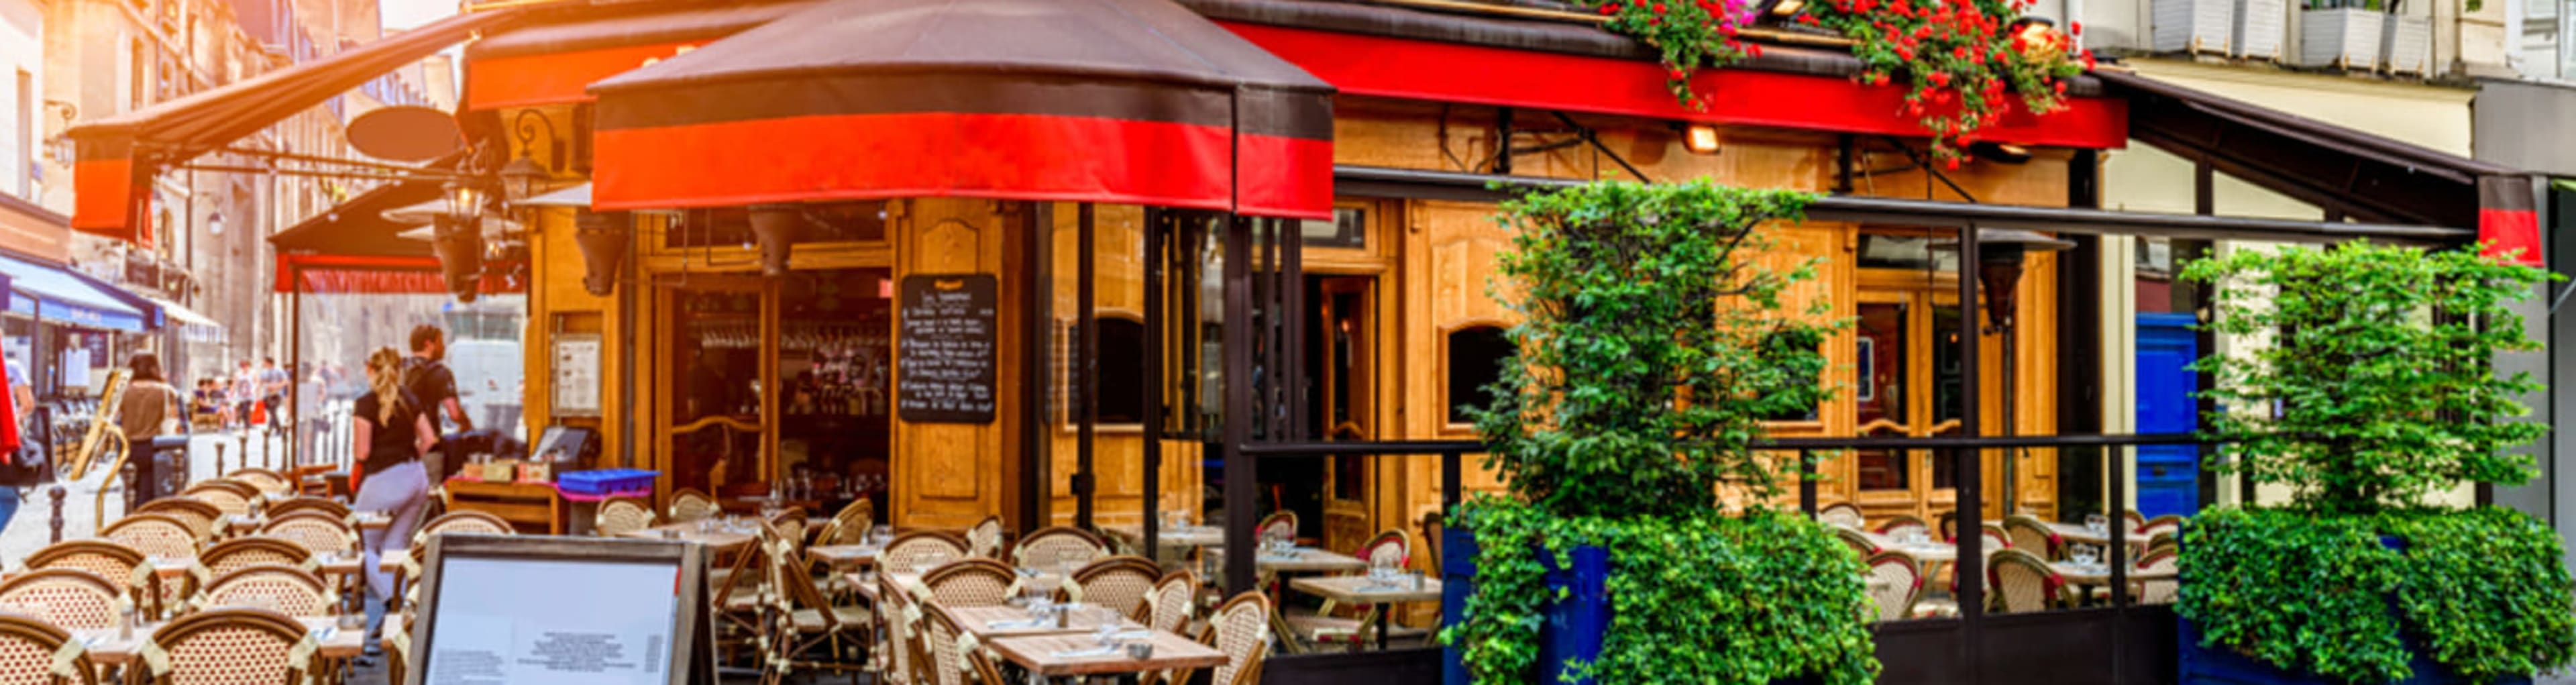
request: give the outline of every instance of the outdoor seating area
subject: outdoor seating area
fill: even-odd
[[[2169,604],[2173,601],[2175,544],[2173,534],[2183,517],[2168,515],[2151,520],[2129,510],[2113,523],[2100,514],[2085,514],[2080,523],[2048,522],[2023,513],[1985,522],[1975,543],[1989,568],[1983,581],[1991,613],[2020,613],[2108,604],[2111,564],[2127,563],[2128,595],[2141,605]],[[1850,503],[1836,502],[1819,507],[1817,519],[1834,527],[1838,537],[1863,558],[1870,595],[1881,622],[1958,616],[1955,564],[1960,541],[1931,531],[1919,518],[1901,514],[1870,522]],[[2124,541],[2133,552],[2113,555],[2109,546],[2112,525],[2126,526]]]

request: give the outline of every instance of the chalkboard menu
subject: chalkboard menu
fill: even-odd
[[[904,421],[932,423],[990,423],[995,419],[997,362],[996,329],[996,278],[989,274],[923,274],[903,277],[899,290],[899,322],[896,384],[898,414]]]

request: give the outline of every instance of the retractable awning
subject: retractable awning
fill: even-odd
[[[165,327],[178,329],[186,340],[198,342],[221,342],[224,337],[224,327],[212,318],[171,300],[146,296],[146,300],[162,312]]]
[[[274,123],[469,38],[477,31],[503,26],[522,16],[517,8],[459,14],[326,57],[134,111],[78,125],[69,130],[76,147],[74,228],[139,244],[149,244],[149,180],[163,167],[178,164],[253,134]]]
[[[466,48],[465,108],[475,110],[590,102],[586,87],[592,82],[688,52],[707,43],[761,25],[814,4],[815,0],[779,0],[715,5],[693,4],[676,9],[647,4],[627,7],[597,5],[582,13],[532,19],[486,35]]]
[[[58,266],[0,254],[0,274],[6,274],[9,291],[7,311],[44,320],[115,331],[141,332],[153,327],[152,310],[142,298]]]
[[[2475,228],[2489,255],[2511,255],[2524,264],[2542,264],[2533,177],[2521,170],[2457,156],[2133,74],[2106,72],[2097,74],[2108,90],[2131,101],[2131,137],[2190,160],[2204,161],[2219,171],[2356,221]]]
[[[1332,86],[1168,0],[830,0],[765,25],[590,86],[597,98],[593,205],[601,211],[919,196],[1130,203],[1290,217],[1325,217],[1331,212]]]

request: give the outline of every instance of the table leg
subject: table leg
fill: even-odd
[[[1374,628],[1378,651],[1384,652],[1388,650],[1388,637],[1387,614],[1382,605],[1371,605],[1366,608],[1366,614],[1362,629]]]

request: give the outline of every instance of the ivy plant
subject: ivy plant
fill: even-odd
[[[2548,424],[2508,420],[2528,413],[2513,397],[2542,388],[2526,372],[2499,377],[2487,364],[2500,353],[2535,349],[2509,304],[2529,294],[2546,273],[2484,257],[2471,249],[2429,251],[2353,241],[2329,248],[2285,247],[2275,251],[2241,250],[2225,258],[2192,263],[2181,277],[2215,285],[2215,318],[2205,329],[2255,343],[2252,350],[2206,357],[2191,368],[2216,374],[2216,386],[2201,393],[2224,407],[2206,416],[2215,434],[2230,441],[2212,455],[2212,468],[2293,489],[2293,504],[2323,513],[2360,514],[2409,504],[2461,482],[2521,484],[2534,474],[2530,456],[2508,451],[2548,433]]]
[[[2533,349],[2510,305],[2547,277],[2537,269],[2502,263],[2468,249],[2431,251],[2354,242],[2332,247],[2248,251],[2187,266],[2182,278],[2215,285],[2215,318],[2203,328],[2247,343],[2242,349],[2201,359],[2192,368],[2216,374],[2217,386],[2202,393],[2223,406],[2208,416],[2212,436],[2226,441],[2211,457],[2211,468],[2291,490],[2283,506],[2218,509],[2195,518],[2180,539],[2178,613],[2199,625],[2205,645],[2223,645],[2280,668],[2351,682],[2388,682],[2412,677],[2411,659],[2422,655],[2475,682],[2565,665],[2576,650],[2576,609],[2559,539],[2546,525],[2518,512],[2491,507],[2450,510],[2425,505],[2436,492],[2465,483],[2520,484],[2533,475],[2529,457],[2508,451],[2548,432],[2545,424],[2510,420],[2527,412],[2512,396],[2541,389],[2524,374],[2497,376],[2488,364],[2500,352]]]
[[[1753,448],[1766,417],[1800,414],[1827,399],[1821,342],[1841,326],[1824,303],[1791,307],[1790,289],[1815,277],[1816,261],[1776,265],[1763,225],[1798,218],[1809,194],[1729,188],[1704,181],[1675,185],[1602,182],[1507,201],[1501,221],[1515,232],[1514,249],[1499,260],[1497,292],[1523,320],[1507,334],[1520,352],[1502,368],[1490,406],[1470,409],[1509,494],[1462,504],[1456,520],[1479,541],[1475,588],[1457,622],[1442,632],[1480,683],[1523,683],[1539,665],[1537,641],[1548,609],[1565,598],[1547,588],[1546,569],[1567,567],[1577,547],[1600,547],[1609,555],[1610,623],[1599,659],[1570,665],[1575,676],[1620,683],[1762,683],[1812,675],[1833,683],[1866,683],[1877,674],[1859,560],[1826,529],[1806,518],[1769,509],[1796,464],[1760,457]],[[1731,518],[1716,497],[1722,485],[1747,503]]]
[[[1773,244],[1757,227],[1768,221],[1797,219],[1811,194],[1750,190],[1697,182],[1673,185],[1602,182],[1507,201],[1501,220],[1515,231],[1514,250],[1499,258],[1498,273],[1512,286],[1507,302],[1523,321],[1507,333],[1520,355],[1502,369],[1491,406],[1469,411],[1491,449],[1486,464],[1500,472],[1513,495],[1566,517],[1685,516],[1709,507],[1721,482],[1758,500],[1778,497],[1785,463],[1758,457],[1751,448],[1766,417],[1806,411],[1826,399],[1827,389],[1815,380],[1826,364],[1819,345],[1764,344],[1776,340],[1819,341],[1836,327],[1823,300],[1801,311],[1786,311],[1785,296],[1795,284],[1815,278],[1816,261],[1776,269],[1758,258]]]

